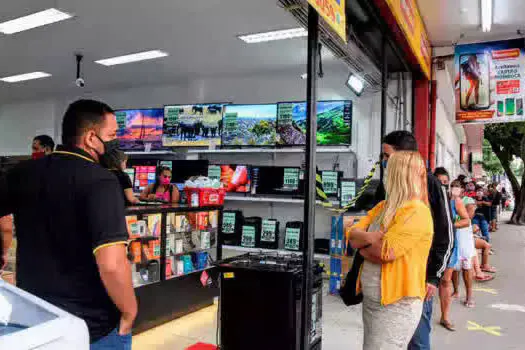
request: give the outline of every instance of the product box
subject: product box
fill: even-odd
[[[337,217],[332,215],[331,220],[331,225],[330,244],[330,255],[336,255],[337,253],[336,246],[337,248]]]
[[[133,215],[131,216],[126,216],[126,223],[129,237],[132,238],[140,237],[138,225],[137,224],[138,220],[137,216]]]
[[[336,254],[339,255],[343,255],[343,243],[344,239],[343,234],[343,219],[340,215],[337,219],[336,234]]]
[[[329,293],[332,295],[338,295],[339,293],[340,288],[341,284],[341,277],[337,276],[331,276],[329,282]]]
[[[211,237],[210,232],[205,231],[201,231],[200,248],[201,249],[210,249],[211,247]]]
[[[333,255],[330,259],[330,275],[340,277],[342,273],[342,261],[341,257],[333,257]]]
[[[166,267],[165,274],[166,278],[168,278],[172,276],[172,260],[168,258],[167,260],[166,258]]]

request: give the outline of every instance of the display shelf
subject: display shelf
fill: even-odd
[[[162,238],[159,236],[142,236],[140,237],[130,237],[130,241],[145,241],[147,242],[156,240],[160,240]]]
[[[212,250],[217,249],[217,246],[215,245],[209,248],[205,248],[195,249],[188,251],[180,253],[171,253],[167,254],[167,257],[177,257],[190,254],[192,253],[205,252]]]
[[[280,249],[273,249],[255,248],[251,248],[239,246],[223,245],[222,248],[228,250],[237,251],[247,253],[274,253],[286,255],[293,254],[298,255],[302,255],[302,252],[298,251],[292,251]],[[326,254],[316,254],[313,256],[317,259],[330,259],[330,255]]]
[[[169,276],[171,277],[166,278],[166,280],[173,280],[179,278],[180,278],[194,274],[205,271],[209,270],[214,268],[214,266],[209,266],[203,269],[195,270],[189,273],[181,275],[173,276]]]
[[[236,196],[227,194],[225,197],[225,200],[232,201],[258,202],[266,202],[283,203],[302,204],[304,203],[304,199],[297,198],[281,197],[257,196]],[[332,200],[331,203],[335,206],[339,206],[340,202],[336,200]],[[315,202],[320,205],[322,202],[318,200]]]

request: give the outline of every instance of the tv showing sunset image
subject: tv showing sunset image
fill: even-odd
[[[117,120],[118,126],[117,136],[120,141],[120,148],[124,150],[143,150],[146,143],[151,143],[151,149],[162,149],[162,143],[163,117],[164,112],[163,109],[136,109],[132,110],[120,110],[115,112]]]

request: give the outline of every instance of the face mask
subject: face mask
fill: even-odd
[[[32,155],[32,159],[35,160],[43,158],[46,155],[44,151],[40,151],[42,152],[33,152]]]
[[[384,169],[388,168],[387,167],[387,165],[388,161],[386,160],[382,160],[381,164]]]
[[[170,177],[165,176],[161,176],[160,179],[160,183],[163,185],[168,185],[172,182],[171,181]]]
[[[97,134],[97,138],[103,143],[104,147],[104,152],[103,154],[99,154],[99,161],[102,166],[107,167],[111,164],[110,159],[112,155],[114,152],[119,150],[119,140],[117,139],[112,140],[108,141],[103,141]]]

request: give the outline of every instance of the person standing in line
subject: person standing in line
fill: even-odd
[[[434,227],[434,235],[427,265],[427,270],[426,281],[427,291],[420,322],[408,347],[409,350],[430,349],[430,337],[432,321],[433,298],[436,294],[441,278],[447,266],[453,246],[454,238],[453,227],[451,219],[451,213],[447,197],[447,193],[435,176],[429,171],[427,175],[428,199],[432,215]],[[418,151],[417,143],[414,136],[409,131],[394,131],[384,137],[383,142],[382,164],[388,174],[388,158],[398,151]],[[384,186],[381,182],[376,192],[376,201],[378,202],[385,199],[385,191]]]
[[[498,230],[498,220],[499,208],[501,204],[501,199],[502,197],[500,192],[498,191],[496,182],[494,183],[489,186],[489,192],[490,192],[492,196],[491,217],[491,222],[490,224],[492,232],[494,232]]]
[[[359,280],[357,284],[358,291],[362,289],[363,297],[364,350],[389,349],[406,349],[420,321],[423,305],[423,301],[426,296],[426,274],[428,257],[433,235],[433,223],[428,203],[427,184],[427,175],[423,159],[418,152],[400,151],[390,157],[386,182],[386,200],[379,203],[357,224],[350,229],[349,238],[352,248],[358,248],[365,260],[361,268]]]
[[[55,147],[55,143],[51,137],[47,135],[39,135],[34,138],[32,144],[32,159],[38,159],[50,154],[54,151]]]
[[[119,146],[116,138],[117,124],[113,110],[105,103],[90,100],[79,100],[69,106],[64,116],[62,124],[62,136],[63,146],[49,156],[36,160],[20,163],[7,174],[7,179],[0,188],[0,216],[13,213],[17,234],[17,286],[69,312],[85,321],[89,330],[91,350],[111,349],[130,350],[132,326],[137,313],[137,303],[131,277],[131,269],[127,256],[127,245],[128,234],[125,221],[124,203],[117,179],[106,169],[100,166],[107,154]]]
[[[122,192],[126,205],[132,205],[140,203],[140,200],[134,196],[133,191],[133,185],[130,178],[124,171],[127,167],[127,163],[128,157],[125,153],[119,150],[115,150],[113,153],[108,156],[108,162],[107,167],[117,178],[121,187]]]

